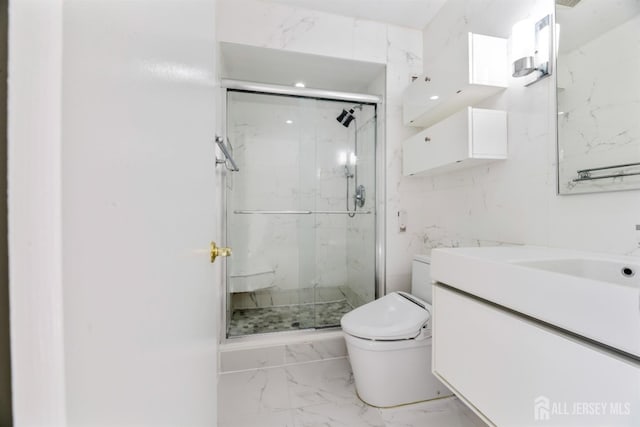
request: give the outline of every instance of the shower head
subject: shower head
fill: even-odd
[[[354,119],[355,118],[353,114],[354,113],[354,109],[349,109],[351,110],[347,111],[343,109],[339,116],[335,119],[340,122],[343,126],[348,127],[350,124]]]
[[[348,127],[349,127],[350,123],[355,119],[354,112],[355,109],[359,109],[362,110],[362,104],[359,104],[354,106],[348,111],[344,109],[342,111],[338,117],[336,118],[343,126]]]

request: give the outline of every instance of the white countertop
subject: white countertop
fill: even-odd
[[[436,281],[612,347],[640,358],[640,258],[553,248],[526,246],[499,247],[443,248],[432,250],[432,279]],[[637,273],[632,277],[623,277],[621,269],[628,266]]]

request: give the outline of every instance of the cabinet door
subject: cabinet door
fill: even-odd
[[[475,166],[490,161],[507,158],[507,133],[506,112],[502,111],[479,109],[468,107],[403,142],[403,171],[404,175],[420,174],[425,175],[439,173],[462,168]]]
[[[470,49],[468,50],[469,56],[469,80],[470,84],[503,87],[508,87],[507,71],[509,67],[507,56],[506,40],[502,38],[493,37],[469,33],[469,41]]]
[[[507,115],[504,111],[473,108],[469,116],[471,123],[470,127],[471,131],[470,138],[471,138],[470,157],[477,159],[507,159]]]
[[[436,284],[433,293],[433,372],[441,380],[486,421],[498,426],[636,426],[640,425],[640,362],[628,359],[503,310]]]
[[[417,134],[404,142],[403,147],[403,171],[405,175],[410,175],[427,172],[434,172],[451,165],[468,157],[470,152],[469,141],[469,109],[464,109],[443,121]]]
[[[465,107],[474,105],[507,87],[507,66],[506,39],[468,33],[451,40],[447,48],[430,58],[425,58],[425,74],[410,84],[404,92],[403,99],[403,121],[405,125],[420,127],[430,126]]]

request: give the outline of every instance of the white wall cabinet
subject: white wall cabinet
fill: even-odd
[[[403,121],[406,126],[426,127],[467,106],[473,105],[507,88],[507,75],[508,69],[506,39],[469,33],[456,40],[432,60],[425,64],[425,74],[417,79],[405,90],[403,100]]]
[[[441,380],[462,400],[488,423],[495,426],[604,426],[640,426],[640,363],[502,309],[436,284],[433,291],[433,372]]]
[[[462,168],[476,166],[482,163],[507,158],[507,116],[505,111],[490,110],[468,107],[413,136],[403,142],[403,174],[406,176],[419,174],[424,175],[439,173]]]

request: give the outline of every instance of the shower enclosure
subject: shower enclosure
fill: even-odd
[[[226,329],[228,338],[261,333],[339,326],[341,315],[376,298],[378,247],[376,213],[376,132],[376,102],[327,99],[298,92],[293,94],[267,93],[251,90],[228,88],[226,92],[227,133],[239,171],[227,172],[225,181],[226,242],[233,250],[233,255],[227,259],[226,278]]]

